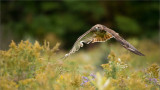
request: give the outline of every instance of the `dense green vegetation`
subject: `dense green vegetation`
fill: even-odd
[[[143,1],[145,2],[137,1],[132,2],[116,1],[86,1],[88,2],[80,1],[71,1],[64,0],[57,2],[53,2],[47,1],[49,2],[29,1],[14,1],[2,2],[1,7],[1,21],[3,27],[1,33],[4,35],[0,35],[0,38],[4,38],[0,41],[3,42],[0,48],[5,49],[11,40],[18,42],[23,39],[24,40],[30,39],[31,41],[38,40],[41,44],[45,40],[50,41],[51,45],[55,44],[57,41],[61,41],[64,49],[66,49],[71,47],[76,39],[82,34],[88,30],[94,25],[100,23],[98,24],[103,24],[110,28],[111,28],[119,33],[124,37],[133,37],[135,36],[139,38],[158,38],[158,30],[159,8],[159,3],[155,1]],[[6,38],[4,37],[9,36]]]

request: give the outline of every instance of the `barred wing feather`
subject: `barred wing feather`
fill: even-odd
[[[69,53],[64,56],[64,58],[65,58],[74,53],[80,49],[80,47],[83,47],[83,43],[88,44],[91,42],[92,42],[93,38],[96,36],[93,32],[89,30],[90,31],[88,31],[78,38],[76,42],[74,44],[72,48]]]
[[[120,42],[120,43],[123,47],[136,54],[142,56],[146,56],[139,51],[132,45],[120,36],[119,34],[112,30],[104,26],[106,28],[104,30],[108,32],[113,35],[114,38],[119,42]]]

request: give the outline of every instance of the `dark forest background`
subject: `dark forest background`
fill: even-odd
[[[0,49],[7,49],[10,42],[13,40],[18,43],[22,40],[29,40],[33,43],[37,39],[41,44],[45,40],[49,41],[53,46],[57,42],[61,42],[62,48],[66,49],[70,49],[73,44],[78,37],[91,28],[94,24],[103,24],[119,33],[122,37],[127,38],[134,37],[140,39],[150,39],[156,42],[160,41],[159,40],[159,34],[158,36],[159,30],[159,1],[131,1],[133,2],[127,1],[86,1],[69,1],[63,0],[54,2],[50,1],[19,1],[1,1],[1,12],[0,14],[1,18],[0,41]]]

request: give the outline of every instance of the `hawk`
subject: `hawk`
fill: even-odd
[[[113,30],[106,27],[106,26],[99,24],[97,24],[94,26],[89,30],[79,37],[75,43],[74,44],[72,48],[68,54],[65,54],[64,58],[65,58],[74,53],[80,49],[80,47],[83,47],[83,43],[87,44],[91,43],[100,42],[104,42],[112,38],[115,38],[122,46],[135,54],[142,56],[144,56],[144,54],[143,54],[137,50],[137,49],[124,39],[117,33]]]

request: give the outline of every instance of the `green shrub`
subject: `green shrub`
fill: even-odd
[[[17,46],[13,41],[9,46],[9,50],[5,51],[0,51],[0,90],[18,90],[16,89],[23,90],[76,90],[107,90],[105,89],[114,90],[157,90],[160,86],[160,68],[158,64],[153,64],[147,68],[141,69],[135,69],[130,63],[132,58],[130,54],[125,54],[119,55],[112,51],[108,56],[109,62],[101,65],[104,71],[95,71],[92,73],[94,69],[93,68],[94,66],[90,63],[86,65],[86,62],[82,60],[83,52],[71,57],[73,58],[67,58],[70,60],[60,60],[61,53],[57,52],[60,44],[58,43],[51,49],[49,44],[45,40],[44,45],[40,45],[37,41],[33,44],[28,41],[21,41]],[[86,53],[93,53],[93,51],[90,51]],[[87,62],[93,62],[93,60]]]

